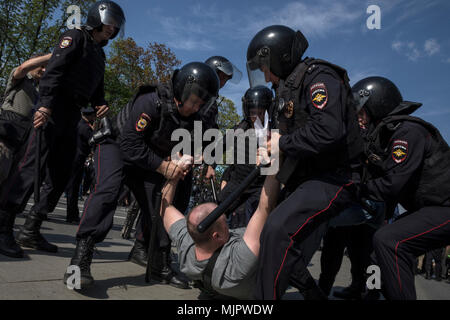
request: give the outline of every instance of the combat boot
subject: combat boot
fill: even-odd
[[[13,230],[14,223],[15,219],[15,215],[4,211],[0,211],[0,253],[7,256],[14,258],[22,258],[24,254],[23,250],[20,247],[16,242],[14,237]]]
[[[80,269],[80,289],[86,289],[94,284],[94,279],[91,274],[90,267],[92,262],[94,250],[95,243],[93,237],[90,237],[77,240],[77,244],[73,258],[71,259],[70,266],[78,266]],[[64,276],[64,284],[68,285],[67,284],[67,279],[73,274],[66,272]]]
[[[147,248],[144,242],[140,241],[136,239],[133,247],[129,255],[128,260],[141,266],[146,267],[147,265],[148,257],[147,252]]]
[[[170,247],[168,249],[164,249],[153,254],[154,261],[152,262],[151,275],[151,279],[182,289],[190,289],[188,282],[184,280],[173,270],[171,266]]]
[[[22,228],[17,237],[17,243],[24,247],[35,248],[33,249],[54,253],[58,252],[58,247],[50,243],[44,238],[40,232],[41,224],[42,226],[43,219],[37,212],[31,211],[27,217],[25,223]]]

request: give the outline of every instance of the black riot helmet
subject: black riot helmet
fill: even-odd
[[[126,21],[124,13],[122,9],[119,5],[112,1],[99,1],[94,4],[89,10],[87,19],[86,26],[88,30],[92,30],[99,27],[104,24],[105,25],[111,25],[115,27],[115,32],[110,39],[114,39],[120,32],[120,37],[122,38],[124,34],[125,24]]]
[[[242,72],[226,58],[221,56],[213,56],[209,58],[204,62],[207,64],[217,72],[215,73],[223,72],[227,77],[228,75],[228,81],[229,81],[235,84],[239,83],[242,77]]]
[[[420,103],[405,101],[396,85],[391,81],[383,77],[374,76],[363,79],[356,83],[352,88],[353,95],[356,102],[356,110],[359,111],[362,107],[367,112],[370,118],[371,122],[377,122],[389,115],[409,114],[418,109],[421,105]]]
[[[252,88],[248,89],[242,99],[242,104],[244,117],[247,119],[251,119],[251,114],[250,110],[255,109],[261,110],[268,111],[273,101],[273,95],[272,90],[265,86],[259,86]]]
[[[286,79],[289,75],[300,62],[304,53],[308,47],[308,41],[300,31],[295,31],[288,27],[280,25],[275,25],[264,28],[253,37],[248,47],[247,54],[247,69],[249,76],[250,86],[252,87],[265,84],[263,70],[270,70],[273,74],[281,79]]]
[[[219,85],[219,79],[217,74],[211,67],[204,63],[200,62],[192,62],[187,64],[180,69],[176,69],[172,77],[174,96],[182,104],[193,94],[202,99],[206,103],[202,108],[206,105],[210,105],[215,102],[218,95]]]

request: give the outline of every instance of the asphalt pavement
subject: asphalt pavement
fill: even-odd
[[[113,227],[104,242],[98,244],[91,267],[91,271],[96,283],[93,288],[83,291],[70,290],[63,283],[63,276],[68,266],[75,248],[75,237],[77,225],[65,223],[66,206],[64,196],[60,201],[54,213],[49,214],[49,220],[44,222],[41,230],[46,239],[60,247],[58,253],[50,254],[25,248],[25,259],[15,259],[0,255],[0,300],[103,300],[107,299],[118,300],[198,300],[200,291],[195,288],[184,290],[156,282],[146,283],[144,277],[145,269],[126,260],[133,245],[133,240],[125,240],[121,238],[120,234],[126,214],[126,208],[120,207],[116,210]],[[419,300],[450,300],[450,285],[444,281],[425,280],[422,276],[416,276],[417,295]],[[349,285],[351,281],[350,272],[350,264],[348,258],[344,256],[344,261],[335,283],[333,290],[339,290]],[[315,279],[318,279],[320,272],[320,250],[314,256],[308,268]],[[301,295],[291,287],[283,298],[287,300],[302,299]],[[16,218],[15,234],[24,222],[29,205],[24,213]],[[83,202],[79,201],[79,206],[82,211]]]

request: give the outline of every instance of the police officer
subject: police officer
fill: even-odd
[[[141,87],[130,103],[120,111],[115,122],[120,135],[116,142],[113,135],[103,134],[102,140],[97,140],[95,155],[97,181],[94,191],[86,201],[83,214],[77,234],[77,246],[70,264],[79,266],[81,270],[81,284],[82,288],[92,285],[94,280],[90,272],[94,245],[104,240],[113,223],[113,218],[122,182],[128,186],[136,198],[141,209],[143,229],[141,243],[149,244],[151,223],[157,223],[156,234],[157,243],[153,258],[152,278],[182,288],[188,288],[187,284],[175,274],[170,265],[170,241],[159,219],[151,222],[150,215],[155,209],[156,193],[161,189],[165,180],[175,177],[183,177],[186,173],[167,158],[171,156],[172,148],[179,143],[171,141],[172,132],[180,127],[192,132],[195,120],[200,120],[198,111],[214,103],[218,93],[219,81],[215,72],[204,63],[192,62],[175,71],[171,82],[167,84],[152,85]],[[92,138],[96,139],[101,135],[96,133]],[[65,282],[71,274],[65,273]],[[109,132],[104,128],[102,132]]]
[[[222,56],[212,56],[204,62],[214,70],[219,78],[219,89],[222,89],[228,81],[235,84],[239,83],[242,77],[242,72],[226,58]],[[180,181],[178,185],[174,201],[174,204],[180,212],[186,212],[189,205],[189,202],[193,187],[192,176],[192,171],[190,171],[184,180]],[[129,260],[142,266],[146,266],[147,256],[146,247],[149,245],[140,242],[141,236],[145,230],[142,224],[142,216],[139,216],[136,226],[137,239],[129,256]],[[216,101],[214,104],[200,110],[200,115],[203,125],[202,124],[203,133],[207,130],[213,128],[218,129],[219,127],[217,123],[218,117],[218,105]],[[215,177],[215,165],[209,165],[205,175],[205,179],[208,180]],[[207,143],[205,142],[204,148]]]
[[[404,101],[400,92],[393,82],[383,77],[370,77],[357,82],[352,89],[359,103],[359,121],[368,131],[368,143],[365,150],[368,161],[369,178],[362,181],[360,193],[371,199],[386,202],[387,207],[394,207],[398,202],[408,211],[391,224],[383,226],[375,233],[373,243],[377,262],[380,266],[385,298],[393,300],[416,299],[414,280],[415,258],[428,251],[442,247],[450,243],[450,172],[450,148],[436,128],[432,125],[419,118],[410,116],[422,104]],[[391,214],[385,218],[389,219]]]
[[[265,123],[266,117],[266,113],[272,105],[273,99],[273,95],[272,90],[265,86],[259,86],[248,89],[242,99],[242,104],[244,119],[234,128],[235,130],[242,129],[244,136],[247,130],[255,128],[254,123],[258,120],[261,125]],[[237,163],[239,159],[237,155],[238,151],[242,150],[236,143],[234,147],[235,155],[235,159],[234,163],[229,170],[231,171],[230,178],[224,188],[219,194],[219,203],[223,202],[245,179],[255,168],[255,164],[250,164],[250,159],[256,159],[256,155],[250,156],[251,147],[249,144],[249,139],[245,139],[245,164]],[[237,219],[243,222],[238,227],[246,227],[251,217],[258,205],[262,187],[264,183],[264,176],[259,176],[232,205],[229,210],[232,212],[241,205],[245,204],[244,213],[244,219]],[[254,135],[255,141],[257,141]]]
[[[72,163],[76,150],[76,131],[80,116],[80,108],[91,103],[97,110],[97,116],[102,117],[108,110],[107,104],[104,98],[104,81],[105,55],[102,48],[123,29],[125,21],[124,13],[118,5],[111,1],[100,1],[93,5],[89,11],[86,25],[80,29],[75,29],[67,31],[63,34],[54,50],[46,71],[40,82],[40,97],[37,110],[33,120],[34,129],[30,136],[28,148],[15,174],[4,183],[1,198],[0,214],[3,221],[9,221],[8,229],[12,228],[15,215],[23,210],[33,190],[36,136],[42,129],[41,172],[48,166],[54,192],[51,198],[58,198],[66,186],[70,175],[67,165]],[[44,197],[40,203],[36,204],[29,214],[17,240],[23,246],[50,252],[57,252],[57,247],[47,242],[40,232],[43,216],[40,211],[47,207],[47,201]],[[20,257],[24,254],[21,249],[11,237],[6,242],[2,242],[3,252],[7,252],[13,256]]]
[[[278,145],[285,158],[277,177],[285,185],[286,193],[285,198],[270,216],[261,235],[261,248],[255,291],[256,299],[280,299],[288,286],[291,274],[300,264],[304,270],[320,244],[321,239],[328,227],[328,220],[337,214],[351,202],[352,193],[346,188],[352,184],[351,163],[358,163],[362,147],[355,110],[350,102],[351,92],[346,71],[326,61],[302,57],[308,46],[308,42],[301,32],[285,26],[276,25],[267,27],[256,34],[249,45],[247,53],[247,66],[251,87],[269,81],[276,87],[281,113],[278,118],[281,135],[272,133],[271,144]]]

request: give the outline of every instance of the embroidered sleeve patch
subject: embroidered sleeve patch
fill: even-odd
[[[311,100],[314,106],[319,109],[323,109],[326,105],[328,101],[328,96],[327,89],[324,83],[320,82],[313,84],[310,88]]]
[[[65,37],[61,40],[60,44],[60,48],[62,49],[67,48],[71,46],[73,41],[71,37]]]
[[[407,141],[399,140],[395,140],[393,144],[392,151],[392,156],[393,160],[397,163],[400,163],[406,160],[408,153],[408,143]]]
[[[142,113],[139,119],[136,123],[136,131],[141,132],[145,130],[150,122],[151,122],[151,118],[146,113]]]

